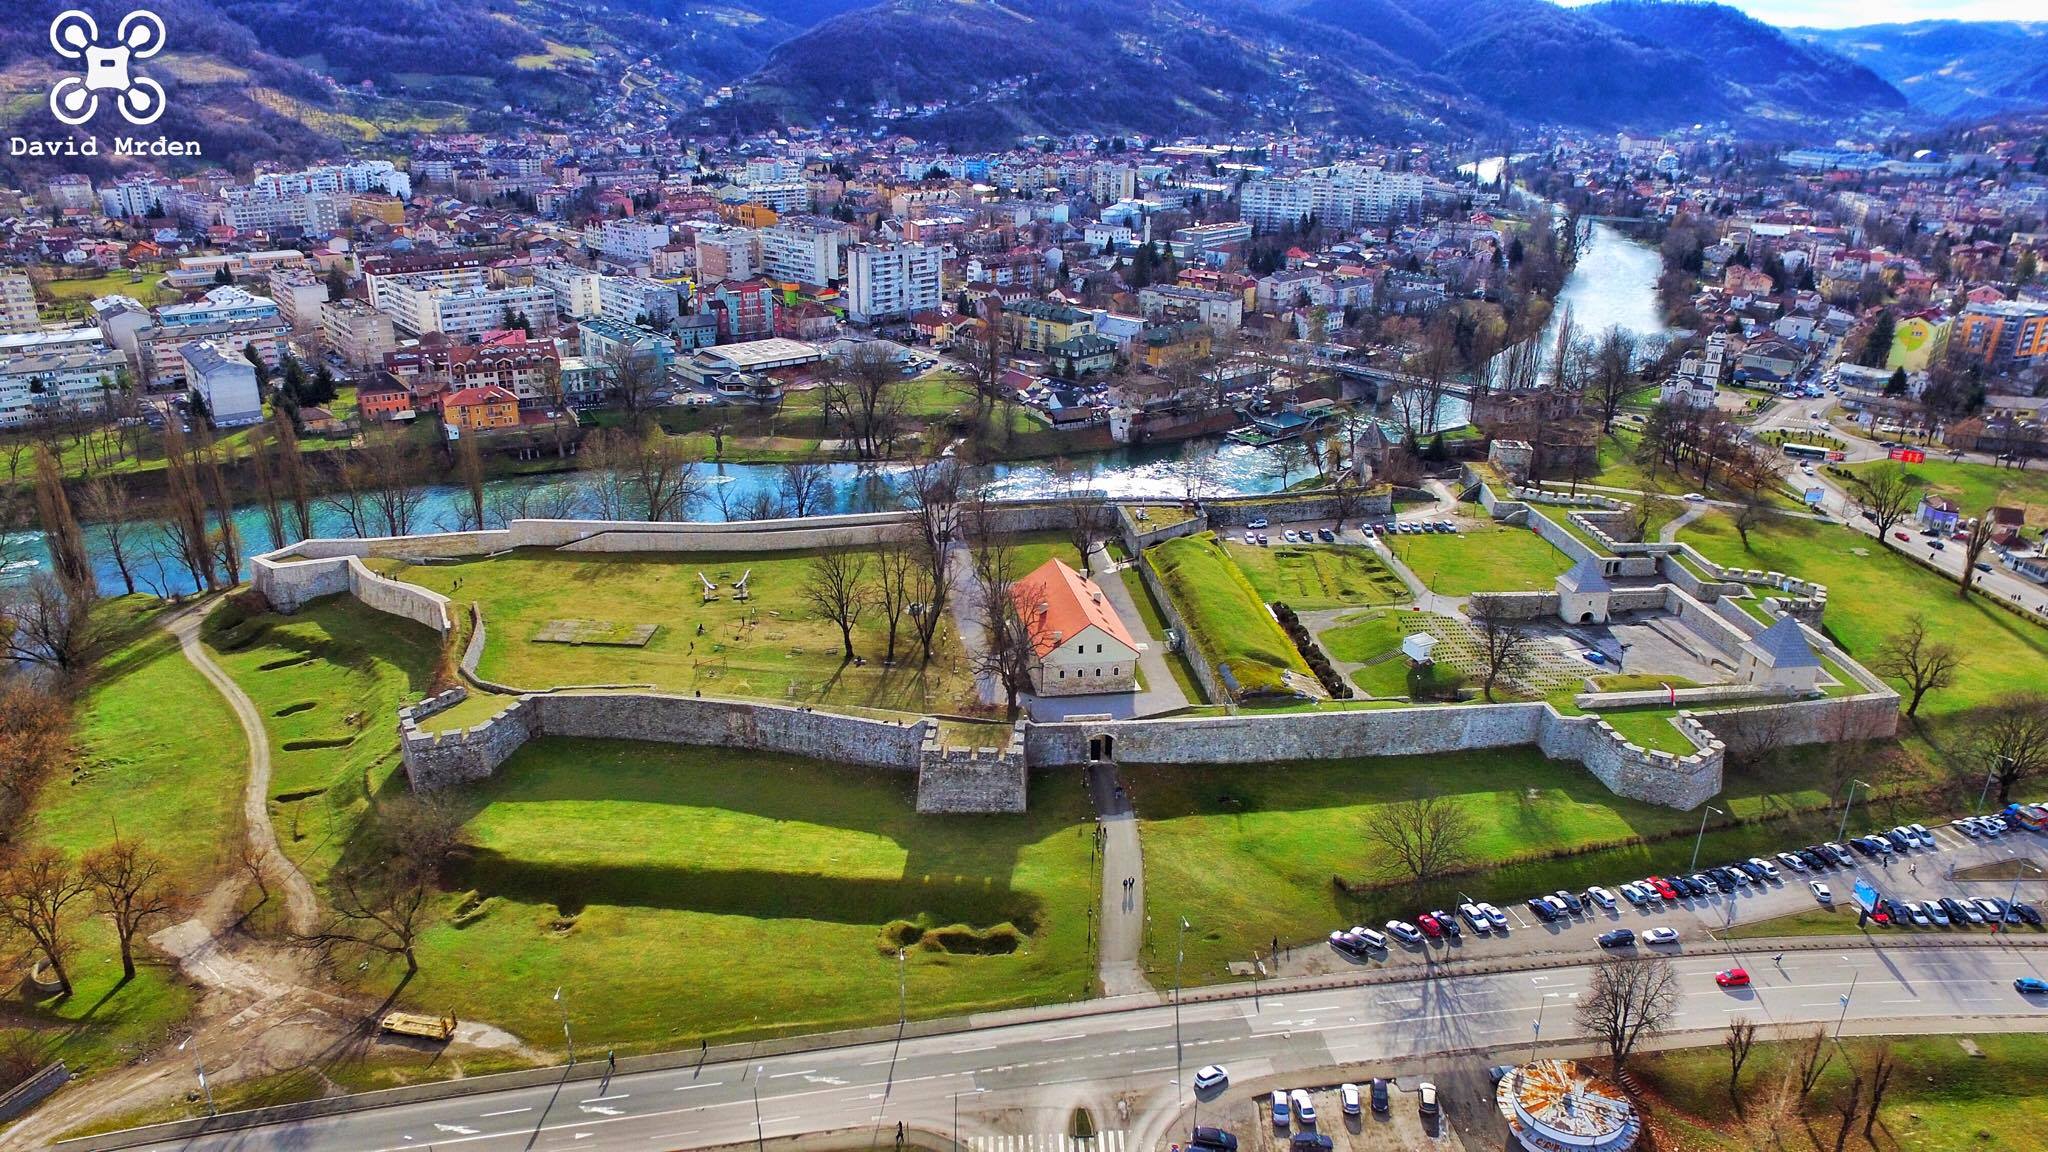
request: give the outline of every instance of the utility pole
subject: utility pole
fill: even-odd
[[[756,1121],[757,1135],[757,1152],[763,1152],[764,1146],[763,1126],[759,1104],[759,1094],[758,1090],[762,1072],[765,1066],[757,1064],[751,1087],[754,1113]]]
[[[181,1051],[189,1044],[193,1047],[197,1077],[206,1102],[209,1116],[218,1115],[204,1067],[202,1053],[195,1033],[187,1037],[177,1048]]]
[[[907,989],[904,966],[905,958],[905,950],[899,946],[897,953],[899,976],[899,1032],[907,1023]]]
[[[567,1047],[569,1065],[573,1066],[575,1062],[575,1056],[569,1018],[562,992],[562,987],[558,986],[554,993],[552,998],[560,1008],[564,1034]]]
[[[1846,826],[1853,800],[1855,788],[1859,785],[1867,789],[1871,787],[1868,783],[1852,778],[1847,791],[1840,830],[1838,832],[1837,840],[1843,839],[1846,835]]]

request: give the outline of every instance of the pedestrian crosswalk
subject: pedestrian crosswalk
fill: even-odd
[[[1125,1134],[1123,1130],[1109,1130],[1092,1137],[1076,1138],[1063,1135],[1027,1134],[971,1137],[967,1142],[970,1152],[1125,1152]]]

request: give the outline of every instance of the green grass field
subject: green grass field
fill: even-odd
[[[1143,826],[1148,906],[1157,924],[1189,917],[1187,979],[1198,984],[1223,980],[1227,960],[1247,958],[1276,935],[1284,942],[1317,941],[1335,927],[1377,922],[1418,911],[1405,882],[1357,900],[1338,891],[1331,878],[1373,882],[1373,849],[1362,837],[1369,809],[1430,787],[1458,799],[1475,820],[1475,871],[1436,882],[1423,896],[1428,908],[1456,904],[1460,890],[1504,906],[1537,892],[1636,878],[1687,863],[1700,816],[1616,797],[1576,763],[1547,760],[1531,748],[1445,756],[1371,759],[1220,768],[1123,766],[1122,771]],[[1740,858],[1833,834],[1834,826],[1818,784],[1796,772],[1774,782],[1731,773],[1716,804],[1746,821],[1776,810],[1815,810],[1810,816],[1708,828],[1702,859]],[[1154,971],[1171,973],[1173,940],[1156,936],[1146,958]],[[1561,859],[1544,855],[1573,846],[1595,849]],[[1886,819],[1898,821],[1910,806],[1887,806]]]
[[[1408,588],[1374,552],[1361,546],[1316,544],[1261,547],[1226,541],[1225,550],[1266,602],[1282,601],[1299,611],[1384,605],[1408,600]]]
[[[219,612],[209,623],[207,641],[217,660],[251,698],[263,716],[272,751],[272,819],[281,847],[317,880],[338,859],[373,797],[403,785],[394,722],[395,710],[430,693],[442,660],[439,638],[428,629],[373,610],[345,595],[318,600],[291,616],[259,615],[237,624]]]
[[[883,625],[874,611],[861,617],[854,643],[866,666],[842,664],[837,626],[817,616],[800,596],[811,554],[583,554],[528,550],[460,563],[394,567],[394,576],[483,607],[488,643],[479,669],[485,678],[517,687],[648,683],[664,690],[912,712],[959,711],[973,703],[971,675],[950,620],[942,627],[933,665],[920,667],[908,616],[898,634],[898,667],[883,668]],[[660,626],[653,640],[642,648],[574,647],[532,641],[549,621],[571,618],[624,625],[646,623]],[[699,573],[720,585],[718,599],[705,604]],[[749,571],[750,601],[735,600],[732,586]]]
[[[1977,516],[1991,506],[2014,506],[2025,510],[2028,524],[2036,528],[2048,523],[2048,471],[2019,470],[1982,464],[1950,462],[1930,459],[1922,463],[1900,465],[1908,481],[1918,489],[1949,497],[1957,503],[1965,516]],[[1849,466],[1850,473],[1864,474],[1886,461]]]
[[[1482,591],[1552,590],[1555,577],[1571,567],[1571,559],[1528,528],[1492,524],[1469,528],[1458,534],[1395,535],[1389,541],[1397,556],[1435,593],[1457,596]]]
[[[1805,1104],[1804,1117],[1784,1130],[1782,1147],[1789,1152],[1828,1152],[1841,1123],[1837,1102],[1846,1091],[1852,1071],[1867,1075],[1878,1043],[1888,1043],[1899,1065],[1886,1092],[1875,1131],[1878,1149],[1917,1152],[1962,1152],[1966,1149],[2039,1149],[2048,1115],[2048,1034],[2010,1033],[1969,1037],[1981,1055],[1972,1056],[1953,1035],[1846,1039]],[[1733,1130],[1734,1117],[1727,1098],[1727,1058],[1718,1045],[1646,1055],[1631,1062],[1632,1072],[1688,1120],[1702,1150],[1750,1148]],[[1788,1044],[1759,1044],[1744,1067],[1739,1090],[1748,1096],[1779,1080],[1794,1057]],[[1854,1152],[1871,1149],[1858,1119],[1846,1147]]]
[[[1213,533],[1202,533],[1165,542],[1148,550],[1148,557],[1182,619],[1194,634],[1192,639],[1219,674],[1226,663],[1245,696],[1280,692],[1283,670],[1308,675],[1307,666],[1243,572],[1231,560]]]
[[[23,834],[27,841],[57,846],[74,859],[120,835],[142,843],[165,859],[169,875],[184,892],[199,896],[232,865],[242,833],[239,798],[246,761],[241,734],[225,701],[181,655],[175,641],[158,626],[172,607],[145,596],[105,600],[94,609],[105,650],[76,709],[76,772],[45,784]],[[63,1058],[75,1073],[87,1074],[127,1061],[159,1044],[192,1007],[193,993],[182,979],[142,948],[137,979],[121,985],[116,936],[104,918],[87,914],[81,901],[69,966],[76,991],[69,999],[33,1005],[16,1000],[5,1033],[24,1023],[32,1025],[42,1060]]]
[[[1931,693],[1921,705],[1920,718],[1935,722],[1986,704],[2023,685],[2041,684],[2048,675],[2048,634],[2015,616],[1976,600],[1962,601],[1953,583],[1890,552],[1871,538],[1842,527],[1801,520],[1774,519],[1751,531],[1747,552],[1727,515],[1715,512],[1688,526],[1682,536],[1714,561],[1735,566],[1785,572],[1822,583],[1830,590],[1824,627],[1851,655],[1868,665],[1905,617],[1923,615],[1934,634],[1959,646],[1967,659],[1953,688]]]
[[[1086,916],[1098,895],[1090,860],[1089,809],[1077,779],[1062,773],[1034,778],[1026,815],[936,819],[916,815],[911,778],[764,754],[622,742],[544,740],[523,748],[493,779],[452,795],[467,811],[465,858],[455,866],[443,916],[424,938],[421,975],[405,990],[405,1001],[422,1009],[476,1014],[545,1047],[560,1039],[560,1017],[551,991],[561,985],[581,1050],[616,1047],[622,1052],[893,1021],[898,1011],[896,948],[882,937],[891,920],[1021,933],[1021,945],[1008,954],[974,955],[923,944],[909,948],[905,976],[913,1018],[1091,996],[1094,979]]]
[[[1318,639],[1333,660],[1363,664],[1391,653],[1397,654],[1355,672],[1352,677],[1355,686],[1371,697],[1382,698],[1407,695],[1409,661],[1398,653],[1402,640],[1413,630],[1399,612],[1373,611],[1349,614],[1318,635]]]

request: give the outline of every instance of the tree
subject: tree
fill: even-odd
[[[1974,519],[1965,537],[1963,562],[1958,590],[1958,596],[1967,599],[1977,574],[1976,566],[1991,542],[1994,527],[1989,510]]]
[[[1031,607],[1042,602],[1049,590],[1016,581],[1016,536],[1000,524],[998,509],[984,497],[978,497],[967,507],[967,528],[975,601],[972,606],[983,644],[973,653],[976,675],[998,685],[1005,694],[1007,716],[1014,721],[1019,711],[1019,698],[1028,688],[1043,618]]]
[[[167,876],[163,859],[136,841],[118,837],[111,842],[86,854],[80,861],[80,875],[93,895],[97,909],[110,918],[115,926],[125,981],[133,979],[136,973],[132,944],[134,937],[154,921],[170,915],[178,905],[177,891]]]
[[[1903,519],[1915,505],[1916,489],[1905,470],[1896,463],[1887,461],[1853,477],[1852,482],[1856,489],[1858,504],[1876,526],[1881,539],[1888,536],[1892,528]]]
[[[1794,1065],[1798,1074],[1798,1096],[1802,1104],[1811,1092],[1833,1059],[1833,1051],[1824,1025],[1817,1025],[1814,1029],[1799,1040],[1794,1050]]]
[[[1265,470],[1268,475],[1278,479],[1283,490],[1290,487],[1292,475],[1308,470],[1310,466],[1308,449],[1299,439],[1290,439],[1279,442],[1270,448]]]
[[[456,445],[456,463],[468,500],[468,507],[457,514],[459,521],[465,530],[480,531],[486,527],[484,468],[477,434],[461,436]]]
[[[931,661],[936,634],[946,616],[952,590],[949,569],[949,548],[957,506],[960,480],[957,465],[951,457],[930,457],[912,462],[905,474],[905,490],[914,530],[910,543],[916,568],[910,573],[910,610],[915,623],[923,664]]]
[[[365,952],[403,958],[407,979],[418,972],[416,940],[430,922],[433,892],[460,825],[460,814],[436,796],[405,795],[381,803],[360,855],[337,866],[330,874],[328,889],[330,916],[317,930],[300,938],[302,943],[318,950],[327,964],[337,967],[345,958]]]
[[[791,461],[776,466],[777,488],[785,515],[799,519],[823,513],[830,494],[830,472],[827,465],[816,461]]]
[[[1750,550],[1748,533],[1769,519],[1771,515],[1771,509],[1768,502],[1763,496],[1756,494],[1745,495],[1739,503],[1734,521],[1741,544],[1745,552]]]
[[[1431,789],[1421,794],[1370,808],[1362,832],[1367,844],[1379,858],[1381,869],[1391,875],[1398,875],[1411,882],[1418,900],[1429,882],[1465,867],[1471,860],[1476,827],[1470,814],[1457,799]]]
[[[9,591],[0,601],[0,654],[5,660],[48,668],[66,676],[84,669],[89,660],[93,633],[90,601],[50,574],[38,574],[21,587]]]
[[[849,662],[854,659],[852,632],[861,614],[869,605],[870,591],[866,586],[867,556],[865,552],[842,548],[826,549],[811,559],[799,589],[800,596],[819,616],[837,625],[842,637],[843,661]]]
[[[1843,1152],[1850,1131],[1861,1107],[1861,1099],[1864,1082],[1862,1076],[1852,1068],[1846,1091],[1836,1098],[1836,1107],[1841,1117],[1841,1124],[1834,1143],[1834,1152]]]
[[[881,612],[885,627],[885,651],[883,662],[885,666],[894,666],[901,620],[915,602],[912,595],[918,585],[916,578],[921,566],[915,543],[904,540],[893,540],[884,544],[876,555],[875,573],[871,586],[870,602]]]
[[[602,372],[609,385],[613,401],[626,416],[626,427],[636,433],[643,431],[655,405],[653,397],[666,379],[660,360],[650,348],[619,343],[605,354]]]
[[[1882,367],[1888,359],[1895,335],[1895,322],[1889,308],[1878,312],[1866,337],[1860,362],[1865,367]]]
[[[135,539],[136,519],[132,500],[125,486],[106,477],[97,477],[87,484],[82,501],[88,517],[99,524],[103,543],[108,557],[114,564],[123,584],[125,594],[133,595],[136,589],[133,569],[139,558]]]
[[[1738,1087],[1741,1070],[1749,1057],[1756,1040],[1757,1024],[1746,1016],[1735,1016],[1729,1021],[1727,1033],[1723,1036],[1724,1051],[1729,1061],[1729,1077],[1727,1087],[1729,1099],[1739,1115],[1743,1112],[1744,1105]]]
[[[69,906],[86,892],[86,886],[69,859],[58,849],[45,845],[18,849],[0,868],[0,925],[25,938],[43,957],[63,997],[73,991],[64,963],[70,944]]]
[[[180,560],[198,586],[210,590],[218,586],[214,554],[209,545],[206,524],[207,503],[182,425],[174,415],[166,422],[163,434],[166,479],[170,505],[170,514],[167,524]]]
[[[312,537],[312,493],[306,466],[298,444],[296,427],[285,414],[273,414],[271,425],[276,455],[278,486],[282,497],[289,500],[292,517],[288,529],[295,538],[303,540]]]
[[[860,460],[883,460],[899,432],[907,408],[901,385],[903,371],[886,346],[878,342],[863,344],[832,360],[822,392],[826,417],[841,420]]]
[[[1109,529],[1111,508],[1107,497],[1095,483],[1092,466],[1086,463],[1076,463],[1057,457],[1049,466],[1052,499],[1059,509],[1062,525],[1068,540],[1081,558],[1084,570],[1096,542]]]
[[[1966,658],[1955,644],[1931,638],[1925,618],[1916,614],[1908,619],[1902,628],[1885,641],[1870,666],[1880,674],[1902,681],[1908,693],[1907,716],[1914,717],[1926,693],[1952,687]]]
[[[1492,702],[1495,684],[1503,679],[1512,681],[1524,673],[1534,659],[1534,642],[1529,632],[1520,622],[1505,615],[1500,604],[1493,597],[1473,596],[1470,619],[1480,641],[1484,696]]]
[[[1678,975],[1668,959],[1661,957],[1630,957],[1610,954],[1595,965],[1587,992],[1579,1000],[1575,1017],[1578,1026],[1606,1048],[1616,1073],[1623,1070],[1629,1057],[1642,1039],[1660,1034],[1669,1025],[1681,993]]]
[[[1879,1041],[1872,1054],[1872,1062],[1868,1078],[1870,1093],[1863,1131],[1866,1141],[1872,1140],[1872,1131],[1877,1120],[1884,1096],[1896,1071],[1897,1059],[1888,1041]]]
[[[66,492],[56,456],[46,444],[36,448],[36,502],[56,578],[74,595],[89,600],[96,594],[94,574],[82,531]]]
[[[2010,803],[2014,786],[2039,774],[2048,763],[2048,698],[2033,689],[2007,696],[1979,715],[1973,726],[1970,738],[1975,770],[1996,777],[2000,806]]]
[[[71,756],[69,701],[56,688],[31,677],[17,676],[0,680],[0,830],[12,829],[44,781],[65,767]]]
[[[705,482],[698,470],[698,461],[684,450],[682,441],[653,428],[641,433],[621,428],[602,430],[587,438],[578,455],[578,468],[591,478],[590,491],[596,517],[608,520],[642,519],[661,521],[681,519],[701,496]]]

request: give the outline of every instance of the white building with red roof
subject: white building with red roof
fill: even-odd
[[[1055,557],[1012,584],[1011,594],[1032,642],[1034,692],[1047,697],[1131,692],[1135,690],[1139,647],[1097,584]]]

